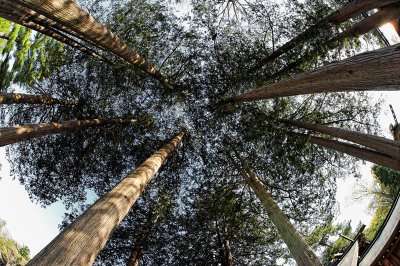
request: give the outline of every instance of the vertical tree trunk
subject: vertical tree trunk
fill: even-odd
[[[400,144],[396,141],[389,139],[377,136],[348,130],[320,125],[316,124],[312,124],[300,121],[283,121],[286,123],[295,126],[310,130],[316,131],[323,134],[326,134],[362,145],[392,157],[400,161]]]
[[[225,256],[226,266],[233,266],[233,257],[232,248],[229,240],[229,236],[228,229],[225,222],[225,218],[223,222],[224,238],[224,242]]]
[[[78,101],[74,100],[62,100],[54,98],[49,96],[43,95],[32,95],[20,93],[0,93],[0,104],[31,104],[52,105],[60,104],[63,105],[76,105]]]
[[[306,73],[297,75],[293,77],[274,84],[268,85],[262,87],[231,98],[234,103],[243,102],[274,98],[286,96],[328,92],[355,91],[378,90],[400,90],[400,51],[400,45],[397,44],[392,46],[361,54],[341,61],[336,63],[332,63],[322,67]]]
[[[60,133],[68,131],[81,129],[87,127],[98,126],[102,126],[108,124],[131,123],[135,123],[138,121],[134,119],[119,119],[99,120],[101,119],[77,120],[62,122],[47,123],[28,125],[8,127],[0,128],[0,147],[6,145],[28,140],[39,137],[45,136],[47,135]]]
[[[147,62],[147,61],[131,48],[125,44],[114,34],[84,10],[78,6],[74,0],[54,0],[50,1],[36,0],[1,0],[8,2],[21,5],[34,11],[77,33],[86,39],[98,45],[108,51],[120,57],[161,81],[163,84],[169,87],[169,80],[163,76],[161,74],[155,67]]]
[[[243,159],[240,158],[242,164],[246,171],[247,175],[246,182],[254,192],[264,207],[271,221],[275,226],[279,234],[282,238],[296,262],[300,266],[315,266],[313,265],[323,266],[313,251],[308,245],[303,238],[290,221],[289,219],[278,206],[272,197],[267,191],[256,175]]]
[[[328,148],[337,151],[356,157],[363,160],[369,161],[373,163],[399,171],[400,171],[400,162],[397,160],[384,154],[380,153],[376,151],[350,144],[318,137],[313,136],[309,136],[309,142],[314,144]],[[298,134],[306,137],[306,135]]]
[[[27,264],[30,265],[91,265],[102,248],[105,244],[116,227],[126,215],[141,193],[159,169],[165,162],[170,154],[174,151],[185,135],[186,130],[183,130],[168,143],[156,152],[105,195],[101,198],[64,230],[50,243]]]
[[[137,244],[136,242],[134,249],[133,249],[131,254],[127,263],[127,266],[138,266],[139,264],[139,262],[142,256],[143,248],[143,244],[139,242]]]
[[[346,21],[352,17],[360,14],[374,8],[383,6],[397,2],[399,0],[387,0],[383,1],[369,0],[355,0],[345,4],[342,8],[341,8],[322,19],[312,26],[289,41],[265,58],[261,60],[262,61],[250,70],[254,71],[262,66],[274,60],[283,54],[287,52],[296,46],[318,35],[322,30],[331,28],[334,25],[338,25]]]

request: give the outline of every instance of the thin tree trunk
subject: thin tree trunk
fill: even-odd
[[[127,119],[115,118],[117,119],[102,120],[98,119],[82,120],[77,120],[62,122],[47,123],[17,126],[0,128],[0,147],[3,146],[44,136],[54,134],[81,129],[86,127],[101,126],[109,124],[131,123],[135,123],[138,121],[134,119]]]
[[[315,266],[313,265],[323,266],[316,255],[290,221],[289,219],[278,206],[272,197],[266,190],[264,186],[253,171],[241,157],[237,154],[247,174],[246,182],[254,192],[264,207],[271,221],[275,226],[279,234],[287,246],[291,254],[299,266]]]
[[[54,105],[58,104],[63,105],[76,105],[78,101],[74,100],[62,100],[54,98],[49,96],[43,95],[32,95],[20,93],[0,93],[0,104],[33,104],[50,105]]]
[[[286,43],[265,58],[261,60],[262,61],[250,70],[254,71],[262,66],[276,59],[281,55],[286,53],[293,48],[298,45],[308,40],[317,35],[324,30],[330,28],[334,25],[339,25],[344,22],[351,18],[374,8],[380,7],[397,2],[399,0],[387,0],[383,1],[369,0],[355,0],[347,3],[341,8],[322,19],[315,24]]]
[[[3,39],[8,40],[9,39],[7,34],[2,32],[0,32],[0,38]]]
[[[88,40],[100,46],[106,50],[120,57],[156,78],[169,88],[171,86],[169,80],[166,78],[152,65],[131,48],[125,44],[114,34],[84,10],[78,6],[74,0],[54,0],[50,1],[36,0],[2,0],[7,2],[16,3],[27,8],[31,9],[39,14],[43,15],[61,25],[72,30],[85,38],[85,40]]]
[[[297,75],[293,77],[274,84],[268,85],[262,87],[231,98],[230,100],[237,103],[242,102],[262,100],[286,96],[328,92],[358,91],[377,90],[400,90],[400,44],[365,53],[334,63],[325,66],[306,73]]]
[[[141,193],[159,169],[165,162],[170,154],[174,151],[185,135],[186,130],[182,130],[179,134],[174,137],[171,141],[156,152],[105,195],[101,198],[64,230],[50,243],[27,264],[30,265],[41,265],[45,266],[52,265],[92,265],[97,255],[108,240],[113,231],[116,227],[126,215]]]
[[[292,70],[300,66],[304,63],[310,60],[322,52],[320,51],[331,50],[339,46],[343,40],[357,37],[376,29],[400,17],[400,9],[399,4],[394,4],[392,5],[383,7],[380,11],[364,19],[355,25],[346,30],[339,34],[335,37],[322,44],[317,48],[308,53],[297,60],[289,64],[279,71],[271,76],[270,75],[270,79],[272,79],[284,76]]]
[[[233,266],[233,257],[232,248],[229,239],[229,235],[227,227],[225,222],[225,218],[224,216],[223,222],[224,238],[224,242],[225,256],[226,266]]]
[[[0,8],[1,6],[0,16],[6,19],[34,30],[48,36],[53,38],[78,50],[89,55],[99,59],[110,64],[114,64],[107,59],[103,57],[93,50],[78,42],[59,31],[53,28],[43,26],[43,21],[35,21],[31,16],[30,20],[24,20],[22,15],[31,12],[28,9],[17,5],[11,8],[9,5],[5,6],[1,0],[0,2]]]
[[[139,241],[140,242],[136,243],[134,249],[133,249],[131,254],[127,263],[127,266],[138,266],[139,264],[139,262],[142,256],[143,250],[143,246],[144,244]]]
[[[400,162],[392,157],[386,155],[370,149],[360,147],[355,145],[333,140],[312,136],[308,136],[309,142],[314,144],[328,148],[333,150],[347,154],[358,158],[364,160],[386,167],[399,171],[400,171]],[[308,135],[299,134],[305,137]]]
[[[285,123],[298,127],[319,132],[319,133],[326,134],[362,145],[371,149],[387,155],[391,157],[400,161],[400,144],[396,141],[382,137],[377,136],[343,129],[325,126],[325,125],[312,124],[301,121],[287,121],[286,119]]]

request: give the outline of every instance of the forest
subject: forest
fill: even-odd
[[[384,101],[370,95],[370,91],[398,90],[400,86],[400,44],[391,45],[379,27],[391,22],[400,35],[400,4],[398,0],[274,0],[207,0],[201,1],[179,0],[0,0],[0,147],[5,146],[12,176],[24,185],[32,201],[45,207],[61,200],[67,209],[60,227],[61,233],[27,264],[34,265],[332,265],[332,256],[349,244],[343,239],[336,240],[339,233],[350,235],[357,231],[349,223],[333,224],[338,212],[336,200],[337,181],[351,175],[359,175],[360,161],[373,162],[374,190],[363,191],[372,197],[371,208],[376,214],[365,233],[369,240],[374,237],[397,195],[400,184],[400,126],[396,123],[392,128],[394,139],[385,138],[378,120]],[[16,265],[25,265],[29,259],[25,248],[17,246],[24,254]],[[98,199],[93,205],[86,204],[92,194]]]

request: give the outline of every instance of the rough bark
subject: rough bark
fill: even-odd
[[[304,63],[310,60],[324,51],[331,50],[337,47],[346,39],[354,38],[360,36],[373,30],[375,30],[387,23],[391,22],[395,19],[400,17],[400,9],[399,4],[393,4],[393,5],[382,7],[380,11],[372,15],[367,17],[355,25],[352,26],[338,35],[322,44],[319,45],[319,47],[304,55],[296,61],[290,63],[282,69],[276,73],[269,77],[273,79],[287,75],[292,70],[299,67]]]
[[[86,127],[101,126],[108,124],[135,123],[138,121],[134,119],[127,119],[115,118],[117,119],[102,120],[98,119],[84,120],[77,120],[62,122],[47,123],[28,125],[19,125],[11,127],[6,127],[0,128],[0,147],[3,146],[44,136],[54,134],[81,129]]]
[[[156,152],[143,163],[135,170],[128,175],[104,196],[102,197],[63,231],[50,243],[27,264],[30,265],[41,265],[45,266],[52,265],[91,265],[102,248],[105,244],[116,227],[126,215],[132,206],[150,181],[184,137],[186,130],[183,130],[168,143]]]
[[[225,256],[226,266],[232,266],[233,264],[233,255],[231,245],[229,239],[229,235],[227,227],[224,220],[223,224],[224,236],[224,244]]]
[[[344,143],[339,141],[322,138],[313,136],[309,136],[309,142],[324,147],[340,152],[356,157],[363,160],[369,161],[373,163],[399,171],[400,171],[400,162],[392,157],[386,155],[370,149],[360,147],[352,144]],[[300,135],[307,136],[302,134]]]
[[[311,266],[316,265],[323,266],[316,255],[290,221],[289,219],[279,207],[271,196],[266,190],[264,186],[252,170],[242,158],[241,160],[243,165],[248,175],[247,174],[246,182],[254,192],[264,207],[271,221],[276,228],[279,234],[287,246],[291,254],[299,266]]]
[[[54,105],[58,104],[63,105],[74,105],[78,104],[76,100],[68,100],[70,99],[63,100],[57,99],[49,96],[43,95],[32,95],[20,93],[0,93],[0,104],[33,104],[50,105]]]
[[[338,25],[346,21],[352,17],[356,16],[374,8],[380,7],[397,2],[399,0],[387,0],[383,1],[369,0],[356,0],[350,2],[346,4],[341,8],[322,19],[317,22],[317,23],[298,35],[283,45],[265,58],[261,60],[261,62],[251,69],[252,71],[256,70],[262,66],[274,60],[280,56],[280,55],[284,54],[296,46],[316,36],[325,29],[328,29],[334,25]]]
[[[327,65],[309,72],[297,75],[293,77],[274,84],[268,85],[262,87],[231,98],[231,101],[235,102],[258,101],[256,100],[268,99],[286,96],[328,92],[358,91],[377,90],[400,90],[400,44],[392,46],[365,53],[334,63]]]
[[[339,138],[359,144],[381,153],[389,156],[395,159],[400,161],[400,144],[396,141],[382,137],[377,136],[343,129],[321,125],[316,124],[312,124],[301,121],[283,121],[286,123],[294,126],[299,127],[310,130],[316,131],[323,134],[327,134],[333,137]]]
[[[136,243],[136,245],[132,251],[132,252],[127,263],[127,266],[138,266],[139,264],[139,262],[142,256],[143,248],[143,244],[139,243]]]
[[[4,4],[4,1],[0,1],[0,9],[1,7],[0,16],[13,22],[34,30],[48,36],[53,38],[69,46],[89,55],[111,64],[114,64],[107,59],[103,57],[93,50],[69,37],[63,33],[54,28],[47,26],[48,22],[44,22],[34,16],[29,16],[29,19],[24,19],[24,15],[34,13],[33,11],[23,7],[16,5],[12,7]]]
[[[52,0],[48,1],[38,0],[9,0],[8,2],[16,3],[32,10],[79,34],[79,35],[92,42],[100,46],[106,50],[120,57],[159,80],[165,85],[170,87],[170,83],[168,79],[161,75],[159,71],[145,59],[131,48],[125,44],[114,34],[84,10],[78,6],[74,0]]]

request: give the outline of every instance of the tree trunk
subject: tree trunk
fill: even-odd
[[[97,255],[108,240],[113,231],[125,216],[160,167],[164,164],[171,152],[173,152],[184,137],[186,130],[183,130],[168,143],[156,152],[105,195],[101,198],[64,230],[50,243],[27,264],[30,265],[41,265],[45,266],[52,265],[92,265]]]
[[[127,263],[127,266],[138,266],[139,264],[139,262],[142,256],[143,249],[143,245],[137,242],[131,254]]]
[[[76,105],[78,101],[74,100],[62,100],[54,98],[49,96],[41,95],[32,95],[20,93],[0,93],[0,104],[31,104],[52,105],[58,104],[65,105]]]
[[[29,140],[35,138],[44,136],[54,134],[81,129],[87,127],[98,126],[102,126],[108,124],[135,123],[138,121],[134,119],[122,119],[118,118],[116,119],[102,120],[98,119],[84,120],[77,120],[62,122],[47,123],[18,126],[0,128],[0,147],[6,145]]]
[[[352,131],[338,128],[330,127],[324,125],[312,124],[300,121],[283,121],[286,123],[295,126],[310,130],[316,131],[323,134],[327,134],[337,138],[339,138],[359,144],[386,155],[390,156],[395,159],[400,161],[400,144],[396,141],[389,139],[373,135],[357,132]]]
[[[397,160],[384,154],[380,153],[376,151],[350,144],[328,139],[313,136],[309,136],[309,142],[324,147],[340,152],[356,157],[363,160],[369,161],[376,164],[399,171],[400,171],[400,162]],[[298,134],[306,137],[308,136],[302,134]]]
[[[225,256],[226,266],[233,266],[233,255],[231,245],[229,240],[229,236],[227,227],[226,226],[225,221],[223,222],[224,238],[224,244]]]
[[[400,74],[400,44],[365,53],[334,63],[322,67],[306,73],[297,75],[293,77],[274,84],[264,86],[258,89],[250,91],[234,97],[230,100],[237,103],[241,102],[262,100],[286,96],[328,92],[356,91],[377,90],[400,90],[400,78],[398,78]]]
[[[120,57],[156,78],[168,87],[170,87],[169,80],[163,76],[161,74],[155,67],[147,62],[147,61],[131,48],[125,44],[114,34],[84,10],[78,6],[74,0],[54,0],[50,1],[36,0],[2,0],[4,1],[18,4],[34,11],[77,33],[86,39],[98,45],[108,51]]]
[[[241,159],[243,165],[248,175],[246,182],[254,192],[264,207],[271,221],[275,226],[279,234],[282,238],[296,262],[300,266],[312,266],[314,265],[323,266],[313,251],[308,245],[303,238],[290,221],[289,219],[278,206],[272,197],[266,190],[256,175],[243,159]]]
[[[254,71],[262,66],[274,60],[283,54],[287,52],[296,46],[318,35],[322,30],[331,28],[334,25],[338,25],[346,21],[352,17],[356,16],[371,9],[387,5],[393,3],[397,2],[399,0],[387,0],[383,1],[369,0],[355,0],[345,4],[342,8],[341,8],[322,19],[312,26],[289,41],[265,58],[261,60],[262,61],[250,70]]]
[[[34,21],[27,21],[21,19],[21,15],[16,15],[20,9],[28,10],[19,6],[14,7],[14,10],[6,10],[0,1],[0,7],[2,8],[0,11],[0,16],[4,18],[13,22],[34,30],[38,32],[53,38],[78,50],[89,55],[99,59],[108,63],[112,63],[91,49],[78,42],[62,33],[54,29],[47,28]]]
[[[278,78],[284,76],[292,70],[300,66],[304,63],[310,60],[321,53],[321,51],[327,50],[331,50],[339,46],[342,41],[346,39],[354,38],[362,35],[373,30],[377,29],[385,24],[390,22],[400,17],[400,9],[399,4],[393,4],[393,5],[382,7],[380,11],[364,19],[355,25],[351,27],[339,34],[335,37],[322,44],[317,48],[306,54],[297,60],[289,64],[279,71],[271,76],[270,75],[270,79]]]
[[[3,39],[8,40],[9,39],[7,34],[2,32],[0,32],[0,38]]]

